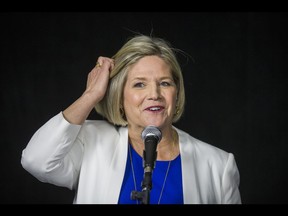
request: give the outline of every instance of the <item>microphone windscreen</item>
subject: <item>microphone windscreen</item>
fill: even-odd
[[[150,136],[154,136],[157,139],[158,143],[161,141],[162,137],[162,133],[159,128],[158,128],[154,126],[147,126],[142,132],[141,136],[144,141],[145,141],[146,138]]]

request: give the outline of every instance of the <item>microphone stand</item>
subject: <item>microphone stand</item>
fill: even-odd
[[[139,200],[141,204],[150,204],[150,192],[152,189],[152,175],[156,162],[157,157],[157,153],[156,148],[162,137],[161,131],[157,128],[153,126],[147,126],[143,131],[141,136],[144,141],[145,149],[144,147],[143,156],[143,162],[144,172],[143,179],[141,183],[142,189],[142,191],[132,191],[131,194],[131,199],[134,200]]]
[[[152,164],[152,166],[148,164],[145,163],[146,159],[146,158],[145,149],[143,155],[145,156],[143,157],[144,161],[144,172],[143,179],[141,183],[142,191],[132,191],[131,194],[131,199],[134,200],[139,200],[141,204],[150,204],[150,192],[152,189],[152,173],[155,165],[155,161],[157,157],[157,152],[154,153],[155,160],[154,161],[154,167]]]
[[[132,191],[131,195],[131,199],[134,200],[139,200],[141,204],[150,204],[150,192],[152,188],[152,168],[148,166],[144,168],[144,172],[143,179],[141,184],[142,188],[142,191]]]

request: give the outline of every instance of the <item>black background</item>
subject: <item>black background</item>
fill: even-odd
[[[13,12],[2,12],[0,16],[0,23],[1,121],[0,192],[0,203],[19,204],[73,203],[74,192],[67,189],[40,182],[23,169],[20,164],[21,154],[34,132],[50,118],[64,109],[80,96],[85,88],[87,75],[94,66],[98,56],[112,56],[134,33],[151,34],[168,40],[175,47],[187,53],[178,55],[184,75],[187,99],[184,117],[175,125],[193,136],[234,154],[241,176],[240,189],[243,204],[277,204],[288,203],[287,188],[288,177],[287,116],[288,29],[288,14],[284,12],[114,12]],[[101,117],[92,112],[89,118],[96,119]]]

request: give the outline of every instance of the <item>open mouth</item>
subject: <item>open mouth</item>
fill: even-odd
[[[165,109],[163,108],[165,107],[160,106],[153,106],[149,107],[145,109],[147,111],[156,112],[160,112]]]

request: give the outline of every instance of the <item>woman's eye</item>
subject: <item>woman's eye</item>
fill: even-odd
[[[168,82],[161,82],[161,85],[164,86],[169,86],[172,85]]]
[[[140,83],[136,83],[135,82],[134,87],[138,87],[139,88],[144,87],[144,83],[138,82]]]

